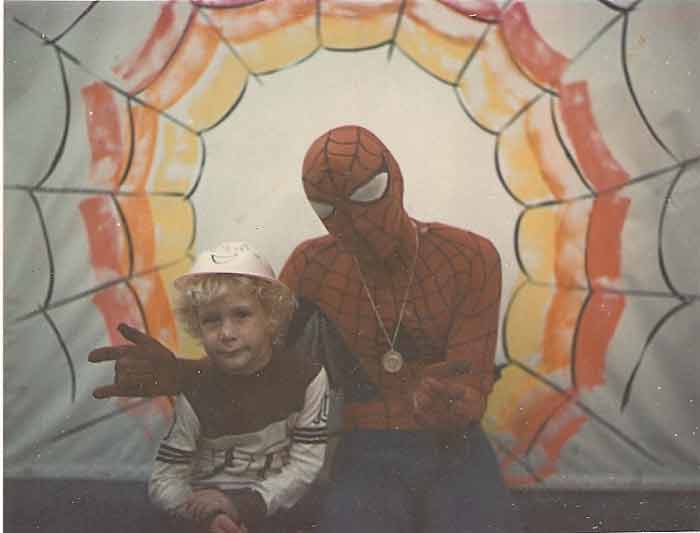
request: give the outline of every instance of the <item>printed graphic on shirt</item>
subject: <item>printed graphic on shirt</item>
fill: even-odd
[[[157,455],[156,460],[171,464],[189,464],[194,456],[194,452],[179,449],[161,442]]]
[[[300,411],[290,410],[285,418],[271,423],[258,431],[210,437],[203,437],[198,416],[187,398],[181,394],[176,401],[176,415],[173,426],[160,445],[149,485],[149,497],[162,509],[171,510],[182,504],[196,487],[210,487],[222,490],[252,489],[259,493],[265,502],[269,514],[281,508],[289,508],[297,502],[321,470],[325,455],[325,446],[328,436],[327,422],[330,404],[327,376],[323,368],[306,388],[303,407]]]

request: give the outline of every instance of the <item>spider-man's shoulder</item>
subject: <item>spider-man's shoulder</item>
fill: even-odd
[[[439,222],[420,223],[421,246],[430,249],[434,249],[444,255],[451,257],[461,257],[470,260],[477,256],[481,256],[487,264],[494,264],[500,262],[498,251],[488,238],[467,230]]]
[[[317,261],[322,258],[337,255],[337,247],[335,238],[330,235],[326,235],[320,237],[304,240],[293,250],[287,262],[294,261],[302,261],[307,264]]]
[[[325,236],[306,240],[297,245],[289,257],[280,274],[280,279],[299,295],[311,296],[315,295],[326,273],[337,269],[338,250],[335,240],[332,236]]]

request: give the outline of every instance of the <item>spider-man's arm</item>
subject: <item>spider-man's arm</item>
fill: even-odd
[[[294,294],[299,295],[300,281],[306,266],[306,257],[304,251],[303,243],[295,249],[284,264],[279,275],[279,280],[283,282]]]
[[[486,399],[493,386],[495,350],[497,342],[498,321],[501,290],[501,267],[498,252],[487,239],[479,238],[479,254],[474,257],[471,267],[471,286],[454,314],[447,345],[446,362],[428,366],[415,392],[416,420],[423,426],[433,429],[449,430],[462,428],[472,421],[480,421],[486,407]]]
[[[115,361],[115,372],[113,384],[97,387],[92,394],[97,398],[106,398],[118,396],[129,397],[151,397],[163,395],[173,395],[191,389],[200,374],[210,364],[207,357],[198,360],[182,358],[176,358],[172,352],[154,338],[125,324],[121,324],[118,329],[122,335],[130,344],[98,348],[89,353],[89,361],[95,363]],[[287,262],[280,278],[284,280],[293,291],[297,292],[300,277],[304,270],[304,243],[301,244]]]
[[[330,236],[308,239],[299,244],[292,252],[285,263],[278,277],[297,297],[317,302],[322,283],[323,274],[324,270],[320,263],[316,260],[320,252],[328,249],[333,240]]]
[[[207,357],[198,360],[178,358],[166,347],[154,338],[125,324],[120,324],[118,329],[122,336],[132,344],[104,347],[93,350],[89,355],[89,361],[95,363],[115,361],[114,383],[96,388],[92,395],[97,398],[122,397],[152,397],[164,395],[174,395],[190,389],[201,373],[210,363]]]
[[[340,388],[347,375],[356,365],[356,357],[349,350],[342,333],[343,323],[331,321],[322,309],[320,302],[323,298],[322,275],[325,267],[319,268],[319,264],[328,264],[317,260],[318,252],[325,253],[326,259],[333,256],[334,252],[329,244],[330,239],[328,236],[305,241],[296,247],[283,267],[279,277],[298,297],[299,307],[291,326],[288,341],[294,345],[299,352],[306,353],[313,359],[320,360],[327,371],[332,389]],[[295,320],[299,321],[295,328]]]

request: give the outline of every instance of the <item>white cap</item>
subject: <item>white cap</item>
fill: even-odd
[[[188,282],[202,276],[219,274],[240,275],[263,279],[272,282],[279,283],[272,268],[266,259],[246,242],[225,242],[210,250],[206,250],[198,255],[189,273],[179,277],[173,282],[176,288],[183,289]]]

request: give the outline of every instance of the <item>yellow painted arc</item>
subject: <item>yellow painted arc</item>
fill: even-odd
[[[218,49],[207,69],[188,94],[183,104],[186,110],[185,122],[194,130],[199,131],[210,128],[223,118],[240,97],[245,87],[248,77],[248,71],[226,46],[222,44]]]
[[[194,224],[193,208],[185,198],[172,197],[152,196],[150,200],[153,224],[153,230],[155,246],[155,264],[160,265],[169,264],[182,258],[187,252],[187,248],[193,238]]]
[[[396,45],[407,55],[426,70],[438,78],[448,83],[454,83],[457,79],[460,72],[467,58],[478,40],[478,35],[470,36],[459,39],[450,39],[445,37],[426,26],[418,23],[408,17],[404,17],[396,38]]]
[[[151,191],[156,192],[179,192],[185,194],[193,185],[199,174],[202,155],[202,144],[197,136],[167,120],[161,118],[159,128],[159,142],[157,158],[151,180]]]
[[[530,137],[526,129],[526,120],[519,120],[503,131],[500,138],[498,157],[503,179],[511,191],[517,198],[526,203],[534,203],[553,199],[551,192],[543,178],[543,174],[539,164],[538,154],[532,146]]]

